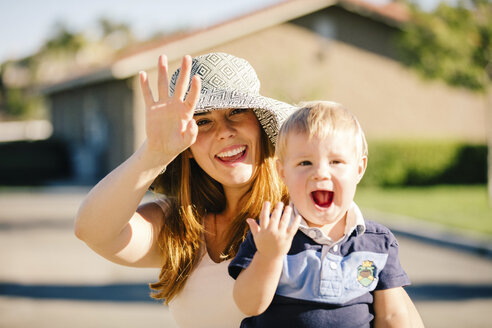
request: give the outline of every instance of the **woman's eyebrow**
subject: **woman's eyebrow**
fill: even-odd
[[[194,116],[201,116],[211,114],[208,112],[203,112],[199,113],[195,113]]]

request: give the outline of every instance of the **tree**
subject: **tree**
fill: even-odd
[[[116,23],[103,18],[96,22],[101,35],[96,39],[90,38],[85,31],[74,32],[63,22],[56,23],[52,34],[37,52],[29,56],[16,60],[10,60],[0,65],[0,117],[21,119],[35,116],[38,113],[44,114],[42,98],[35,90],[41,85],[56,83],[77,70],[91,69],[108,61],[118,51],[130,45],[134,40],[130,27],[123,23]]]
[[[428,13],[421,11],[415,6],[411,6],[412,14],[409,23],[404,27],[397,44],[403,63],[416,70],[426,78],[444,80],[448,85],[463,87],[484,94],[487,104],[488,126],[488,178],[489,200],[492,205],[492,89],[491,85],[492,77],[492,2],[488,0],[472,0],[468,2],[459,2],[455,7],[442,3],[432,12]]]

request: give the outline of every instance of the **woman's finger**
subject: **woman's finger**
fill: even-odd
[[[176,96],[181,100],[183,100],[188,87],[189,77],[190,77],[191,63],[192,61],[190,56],[186,54],[183,58],[181,67],[175,90],[175,96]]]
[[[147,73],[143,71],[142,70],[139,74],[140,80],[140,84],[142,92],[142,93],[146,107],[148,107],[152,106],[155,102],[151,91]]]
[[[158,90],[159,100],[161,101],[167,99],[169,96],[168,70],[168,63],[167,58],[165,55],[161,55],[160,57],[159,55],[158,66]]]
[[[279,226],[279,230],[282,231],[286,231],[289,224],[291,220],[292,213],[292,209],[289,205],[284,208],[282,215],[280,219]]]
[[[194,109],[199,100],[200,96],[201,86],[201,80],[199,76],[198,75],[194,75],[191,82],[191,86],[185,101],[186,104],[189,109]]]
[[[194,119],[191,119],[185,129],[184,134],[184,142],[189,145],[191,145],[195,143],[197,135],[198,135],[198,127]]]
[[[262,209],[260,215],[260,227],[261,229],[265,229],[269,226],[270,216],[270,209],[271,205],[270,202],[266,201],[265,201],[262,207]]]

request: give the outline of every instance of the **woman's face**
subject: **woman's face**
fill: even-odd
[[[190,148],[192,156],[201,168],[214,179],[220,183],[225,187],[241,187],[249,184],[258,161],[261,133],[259,122],[251,109],[234,109],[216,110],[205,113],[196,114],[194,118],[198,126],[199,131],[196,141]]]

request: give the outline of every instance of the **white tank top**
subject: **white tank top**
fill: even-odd
[[[176,322],[180,328],[230,328],[239,327],[242,320],[246,317],[237,307],[233,299],[233,291],[234,279],[228,275],[228,266],[231,260],[215,263],[210,257],[206,250],[204,255],[187,280],[183,288],[169,303],[169,308]],[[155,200],[165,213],[169,209],[167,201],[163,199]]]
[[[187,280],[185,286],[176,297],[172,299],[169,305],[170,310],[179,327],[184,328],[210,327],[211,328],[223,328],[239,327],[241,322],[245,317],[237,307],[233,299],[233,291],[234,279],[229,276],[228,271],[228,266],[230,260],[219,263],[215,263],[210,257],[206,251],[205,254],[198,265]]]

